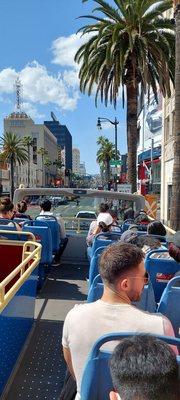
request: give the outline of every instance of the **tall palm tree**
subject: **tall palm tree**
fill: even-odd
[[[14,133],[8,132],[6,132],[4,136],[1,140],[2,149],[2,153],[0,155],[0,160],[1,160],[10,164],[10,193],[11,199],[13,199],[14,191],[14,168],[16,163],[20,164],[18,165],[25,164],[28,160],[28,156],[27,151],[24,147],[23,138],[19,137]]]
[[[173,0],[174,6],[176,26],[176,58],[175,81],[175,116],[174,139],[174,164],[173,169],[172,190],[172,197],[171,208],[170,223],[171,227],[176,230],[180,230],[180,72],[180,14],[180,0]]]
[[[114,144],[107,139],[106,137],[102,136],[100,136],[97,141],[98,146],[100,146],[97,152],[97,161],[100,165],[101,166],[103,164],[105,168],[106,180],[107,185],[110,179],[110,160],[115,160],[116,158],[116,152]],[[119,151],[118,153],[118,158],[119,156]]]
[[[127,108],[127,131],[128,153],[128,180],[132,185],[132,190],[136,192],[136,177],[137,139],[138,141],[137,128],[138,92],[140,86],[143,92],[150,94],[150,88],[151,88],[157,100],[157,92],[159,87],[164,97],[171,94],[170,87],[170,81],[174,82],[175,58],[175,28],[172,20],[163,17],[163,13],[172,7],[172,0],[114,0],[114,7],[103,0],[93,0],[100,6],[93,10],[99,13],[96,15],[89,15],[81,16],[95,21],[93,23],[86,25],[80,29],[83,35],[90,34],[89,39],[80,47],[75,56],[75,61],[80,64],[80,88],[83,93],[87,91],[90,96],[96,86],[96,92],[95,101],[97,105],[98,96],[107,105],[109,101],[116,107],[117,100],[119,93],[119,88],[122,86],[123,105],[126,88]]]
[[[27,183],[28,188],[30,184],[30,149],[33,145],[33,141],[32,137],[28,136],[24,136],[23,140],[24,144],[27,148],[28,160],[28,170]]]

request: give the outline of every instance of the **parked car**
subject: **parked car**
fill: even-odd
[[[93,211],[79,211],[76,215],[75,219],[76,218],[83,218],[87,220],[85,221],[80,221],[80,229],[84,230],[88,230],[92,219],[95,220],[97,218],[97,214]],[[89,218],[89,222],[88,220]]]

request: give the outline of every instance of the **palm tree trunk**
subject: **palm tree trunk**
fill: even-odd
[[[28,188],[30,185],[30,145],[28,145],[28,170],[27,183]]]
[[[14,189],[14,159],[15,158],[11,157],[10,164],[10,196],[12,201],[13,201]]]
[[[137,188],[137,169],[136,165],[137,159],[137,144],[138,140],[137,133],[137,122],[138,118],[137,115],[137,105],[138,99],[137,101],[138,95],[137,84],[135,83],[131,80],[132,81],[128,81],[126,85],[127,89],[127,132],[128,154],[128,161],[127,159],[128,167],[128,182],[133,185],[132,186],[132,193],[136,192]]]
[[[172,199],[171,206],[170,223],[171,227],[175,230],[180,230],[180,0],[176,2],[175,16],[176,24],[176,59],[175,82],[175,116],[174,139],[174,163],[173,167],[172,190]]]

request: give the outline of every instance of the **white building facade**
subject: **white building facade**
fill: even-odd
[[[170,221],[170,212],[172,193],[172,181],[174,158],[174,134],[175,112],[175,101],[174,94],[172,91],[172,98],[164,100],[163,113],[163,125],[162,148],[162,154],[161,161],[162,165],[161,182],[161,219],[165,224],[169,225]]]
[[[78,174],[80,173],[80,152],[78,148],[73,148],[72,151],[72,159],[73,173]]]
[[[11,114],[4,119],[4,132],[10,132],[14,133],[19,137],[31,137],[33,142],[30,148],[30,177],[29,186],[32,187],[49,186],[53,181],[56,175],[56,166],[52,164],[57,158],[58,155],[57,140],[55,137],[44,124],[35,124],[33,120],[24,112],[18,112]],[[20,166],[17,164],[15,168],[15,188],[18,188],[21,183],[27,188],[28,180],[28,163],[25,164]],[[38,149],[44,149],[46,153],[44,156],[38,153]],[[46,156],[49,161],[46,166]]]

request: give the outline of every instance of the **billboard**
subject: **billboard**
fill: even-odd
[[[154,145],[155,147],[159,144],[161,143],[162,133],[162,125],[163,121],[162,112],[162,96],[160,92],[158,92],[158,103],[157,103],[153,94],[150,95],[149,103],[147,96],[145,97],[144,108],[144,148],[147,149],[150,145],[151,147],[151,139],[154,139]]]

